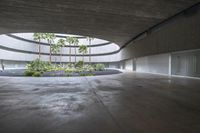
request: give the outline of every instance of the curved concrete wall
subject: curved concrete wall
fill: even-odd
[[[5,35],[0,35],[0,46],[1,48],[0,59],[6,60],[25,61],[31,61],[37,58],[38,58],[38,43],[33,40],[33,33],[17,33],[19,34]],[[119,55],[118,53],[114,54],[112,53],[119,50],[119,48],[116,44],[108,42],[108,41],[97,39],[93,39],[91,45],[92,47],[88,46],[88,54],[85,55],[84,60],[84,61],[88,62],[89,60],[89,56],[91,56],[91,61],[94,62],[112,62],[119,61]],[[61,51],[62,52],[56,53],[58,54],[53,54],[52,59],[53,62],[69,62],[69,47],[63,47]],[[49,61],[49,48],[50,48],[48,43],[44,41],[42,41],[41,48],[41,55],[42,53],[41,59],[45,61]],[[73,63],[75,60],[75,49],[76,51],[77,57],[77,61],[83,59],[82,54],[78,52],[78,47],[71,47],[72,61]],[[88,43],[87,38],[79,38],[80,44],[84,44],[87,45]],[[89,54],[89,49],[91,49],[91,54]],[[57,41],[60,37],[57,37],[56,40]],[[62,55],[62,57],[59,56]]]
[[[137,39],[132,42],[126,47],[121,51],[122,59],[122,60],[125,59],[141,57],[150,55],[154,55],[158,54],[171,52],[178,51],[194,49],[199,49],[200,47],[200,8],[199,6],[195,8],[184,13],[158,26],[144,34]]]
[[[200,77],[200,46],[200,8],[199,6],[195,8],[181,14],[157,27],[155,27],[149,31],[143,34],[133,41],[120,51],[121,58],[120,67],[121,68],[129,70],[131,69],[140,72],[155,73],[171,75],[189,76],[192,77]]]

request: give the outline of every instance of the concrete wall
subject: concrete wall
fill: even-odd
[[[122,60],[132,58],[142,57],[150,55],[154,55],[163,53],[167,53],[176,51],[180,51],[192,49],[199,49],[200,47],[200,8],[196,9],[198,10],[193,11],[180,15],[173,19],[152,30],[145,34],[144,35],[133,42],[121,51],[121,58]]]
[[[133,59],[128,59],[130,60],[126,60],[125,63],[125,70],[131,71],[135,70],[133,68]]]
[[[113,63],[109,63],[108,68],[112,68],[119,69],[119,62],[111,62]]]
[[[158,55],[148,56],[145,57],[137,58],[136,63],[136,71],[139,72],[157,73],[162,74],[169,74],[169,69],[170,54],[162,54]]]
[[[31,61],[36,59],[39,57],[37,53],[38,53],[38,44],[33,42],[26,41],[18,39],[5,35],[0,35],[0,47],[3,47],[7,49],[4,49],[0,48],[0,59],[6,60],[21,61],[21,62],[26,61]],[[112,43],[109,43],[111,44],[97,46],[95,47],[91,47],[91,54],[96,54],[93,56],[91,56],[91,61],[94,62],[114,62],[119,61],[120,57],[120,53],[110,54],[106,55],[106,53],[114,52],[115,51],[119,49],[119,48],[116,44]],[[49,46],[47,45],[41,45],[41,54],[42,52],[41,58],[42,60],[47,61],[49,60]],[[21,33],[19,34],[14,34],[14,35],[27,40],[33,41],[33,34],[31,33]],[[64,56],[60,58],[60,56],[52,56],[52,61],[59,62],[69,62],[69,56]],[[106,41],[98,39],[95,39],[93,43],[95,45],[99,43],[105,43],[109,41]],[[69,48],[62,48],[62,51],[58,54],[62,53],[63,54],[69,54]],[[85,62],[89,62],[89,56],[85,56],[84,59]],[[71,48],[71,54],[75,54],[75,48]],[[75,62],[75,56],[72,55],[71,57],[72,62]],[[82,56],[77,56],[77,61],[82,60]],[[78,55],[82,55],[82,54],[78,52],[78,48],[76,48],[76,54]],[[86,43],[88,39],[80,39],[81,41]],[[88,50],[88,55],[89,53],[89,48]],[[102,54],[103,55],[98,55],[98,54]]]
[[[4,61],[6,60],[2,61],[2,62],[4,66],[4,70],[9,69],[25,69],[26,67],[26,63],[28,62],[11,61]],[[1,64],[0,66],[0,70],[2,70]]]
[[[189,11],[180,15],[165,23],[159,26],[152,29],[141,36],[132,42],[126,47],[120,51],[121,56],[121,60],[124,60],[125,62],[121,61],[121,68],[130,68],[126,60],[131,58],[136,60],[136,71],[141,72],[155,73],[166,74],[170,74],[186,76],[199,77],[199,67],[200,61],[199,52],[191,53],[192,52],[183,53],[185,52],[177,53],[173,53],[179,51],[200,49],[200,8]],[[125,65],[125,67],[122,66]]]
[[[37,54],[21,53],[9,51],[0,49],[0,59],[6,60],[23,61],[21,62],[26,61],[32,61],[38,58],[38,55]],[[91,57],[91,61],[95,63],[108,62],[117,62],[119,57],[119,54],[115,54],[111,55],[107,56],[108,55],[102,56],[93,56]],[[58,56],[52,56],[52,61],[55,62],[60,62],[60,57]],[[43,55],[42,54],[41,59],[44,61],[49,61],[49,55]],[[61,61],[64,62],[69,62],[69,56],[63,56],[65,57],[61,57]],[[83,60],[83,57],[79,56],[79,58],[77,55],[76,60],[78,61]],[[84,59],[85,62],[89,62],[89,57],[87,56],[85,56]],[[74,62],[75,62],[75,58],[76,57],[72,56],[71,61]]]

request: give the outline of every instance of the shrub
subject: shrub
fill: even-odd
[[[94,71],[94,67],[91,65],[86,65],[83,67],[84,71],[94,72],[92,71]]]
[[[71,77],[73,75],[69,74],[66,74],[67,77]]]
[[[52,67],[51,63],[42,61],[38,59],[35,60],[27,64],[28,71],[43,71],[44,72],[52,68]]]
[[[39,72],[34,72],[32,76],[35,77],[41,77],[41,73]]]
[[[84,73],[80,74],[80,76],[95,76],[95,75],[91,73],[87,74],[82,74]]]
[[[71,68],[75,67],[75,64],[71,63],[69,63],[65,66],[67,66],[67,68]]]
[[[40,77],[42,73],[38,71],[25,71],[25,75],[27,76]]]
[[[95,74],[89,73],[91,74],[87,74],[86,76],[95,76]]]
[[[38,59],[37,59],[33,61],[29,63],[28,63],[26,67],[27,67],[27,70],[25,71],[25,75],[28,76],[40,77],[41,75],[42,74],[47,71],[52,71],[53,67],[51,63],[42,61]]]
[[[103,71],[105,69],[105,65],[103,64],[96,64],[95,66],[95,70],[98,71]]]
[[[34,71],[25,71],[25,76],[32,76],[34,73]]]
[[[65,73],[71,73],[75,72],[75,69],[73,68],[66,68],[65,71]]]

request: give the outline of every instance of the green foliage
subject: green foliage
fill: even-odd
[[[75,65],[76,68],[82,68],[84,64],[84,62],[82,61],[78,61]]]
[[[60,45],[54,44],[52,45],[51,46],[52,53],[57,54],[59,51],[60,53]]]
[[[35,71],[26,70],[25,72],[25,76],[28,76],[39,77],[43,74],[41,73],[43,72]]]
[[[66,66],[66,68],[72,68],[76,66],[72,63],[68,63]]]
[[[96,76],[94,74],[90,73],[88,74],[80,74],[80,76]]]
[[[92,72],[96,69],[91,65],[85,65],[84,67],[84,71],[87,71]]]
[[[66,70],[65,68],[65,73],[72,73],[76,71],[75,68],[67,68]]]
[[[105,65],[103,64],[96,64],[95,66],[95,70],[98,71],[103,71],[105,69]]]
[[[34,73],[34,71],[27,71],[29,70],[25,71],[25,76],[32,76]]]
[[[79,50],[78,48],[79,53],[86,54],[88,53],[88,47],[87,46],[82,44],[82,45],[79,46]]]
[[[65,40],[63,39],[59,39],[57,43],[58,46],[63,47],[65,46]]]
[[[78,39],[74,37],[69,37],[69,35],[66,39],[66,43],[67,42],[70,44],[68,45],[75,44],[73,45],[78,45],[79,41]]]
[[[43,39],[45,39],[45,34],[43,33],[35,33],[34,32],[33,37],[34,40],[39,42]]]
[[[28,64],[27,65],[28,70],[31,71],[37,71],[42,72],[43,71],[44,72],[48,70],[51,66],[51,63],[42,61],[38,59],[37,59],[33,61]]]
[[[88,64],[84,65],[83,61],[79,61],[78,63],[74,64],[70,63],[63,67],[64,66],[48,63],[50,62],[45,62],[38,59],[37,59],[27,64],[27,70],[25,71],[25,75],[27,76],[31,76],[38,77],[42,76],[43,73],[47,72],[60,71],[64,71],[66,74],[66,76],[73,76],[71,75],[76,74],[82,76],[92,76],[95,74],[91,73],[96,70],[97,71],[103,71],[105,69],[105,65],[104,64],[100,64],[92,65]]]
[[[25,75],[28,76],[40,77],[42,74],[43,73],[52,69],[52,65],[48,62],[45,62],[38,59],[35,60],[27,64],[27,70],[25,71]]]
[[[47,40],[48,43],[50,44],[54,42],[54,40],[56,37],[54,33],[43,33],[43,37],[46,41]]]
[[[36,72],[38,71],[34,72],[32,76],[35,77],[41,77],[41,72]]]

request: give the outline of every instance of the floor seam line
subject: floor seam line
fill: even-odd
[[[89,86],[91,87],[92,91],[92,92],[95,96],[100,104],[102,105],[105,110],[109,115],[116,125],[116,127],[117,125],[119,129],[124,133],[125,133],[125,131],[121,126],[119,123],[112,114],[103,102],[100,97],[96,92],[93,86],[89,81],[87,78],[88,77],[85,77],[86,81],[87,81]]]

